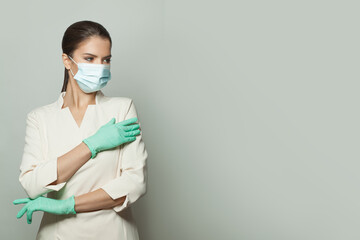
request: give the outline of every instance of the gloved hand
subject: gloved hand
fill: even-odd
[[[130,126],[126,126],[137,121],[137,117],[134,117],[121,122],[115,123],[115,118],[113,118],[107,123],[99,128],[99,130],[93,135],[83,140],[83,141],[89,148],[92,154],[91,159],[95,157],[98,152],[116,147],[124,143],[136,140],[136,135],[140,134],[139,124],[135,124]]]
[[[41,196],[34,199],[29,198],[19,199],[14,200],[13,203],[14,205],[26,203],[26,205],[18,212],[17,217],[18,219],[22,217],[27,210],[27,223],[31,225],[32,219],[32,215],[34,211],[43,211],[58,215],[67,214],[76,214],[76,212],[74,208],[75,206],[75,202],[74,195],[73,195],[67,199],[63,200],[60,200],[48,198]]]

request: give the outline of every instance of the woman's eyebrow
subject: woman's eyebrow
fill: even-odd
[[[96,55],[89,53],[83,53],[83,55],[90,55],[96,57],[98,57]],[[113,56],[111,54],[110,55],[103,57],[105,58]]]

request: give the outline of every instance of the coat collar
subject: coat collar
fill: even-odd
[[[105,97],[104,93],[100,90],[99,89],[96,93],[95,100],[96,104],[94,105],[98,105],[104,101]],[[61,110],[61,108],[63,104],[64,100],[63,97],[65,96],[66,92],[67,91],[62,91],[64,92],[61,92],[59,97],[57,101],[57,109]]]

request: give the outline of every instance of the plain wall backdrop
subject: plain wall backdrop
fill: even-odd
[[[65,1],[8,1],[2,4],[0,18],[1,29],[0,46],[0,121],[0,176],[1,198],[0,239],[35,239],[43,212],[34,212],[32,225],[26,224],[26,214],[20,220],[15,217],[23,205],[14,206],[12,200],[27,197],[18,180],[20,163],[24,145],[26,115],[31,109],[57,101],[63,82],[64,67],[61,58],[61,41],[66,28],[76,21],[89,20],[99,22],[109,31],[113,41],[112,80],[102,91],[109,96],[126,96],[134,99],[142,126],[143,136],[148,154],[148,182],[146,195],[132,205],[140,236],[143,240],[182,240],[186,239],[227,240],[340,240],[360,239],[360,168],[359,55],[359,1],[331,1],[308,0],[296,1],[207,1],[203,0],[153,1]]]

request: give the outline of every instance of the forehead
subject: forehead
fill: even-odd
[[[111,53],[111,47],[110,42],[107,38],[103,38],[96,36],[97,37],[92,37],[80,43],[78,47],[74,52],[75,54],[90,53],[91,53],[98,56],[103,56],[110,55]]]

